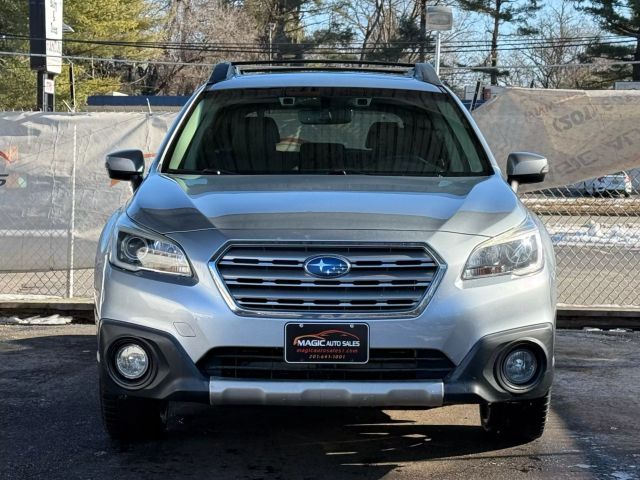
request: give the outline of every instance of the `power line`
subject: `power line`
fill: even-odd
[[[490,69],[503,70],[512,70],[525,69],[529,70],[553,68],[607,68],[613,66],[623,66],[640,64],[640,61],[615,61],[613,62],[607,62],[606,64],[586,63],[551,64],[549,65],[510,65],[493,67],[489,66],[463,67],[452,67],[440,66],[441,70],[445,70],[454,71],[458,70],[471,71],[485,71]]]
[[[550,68],[607,68],[613,66],[633,65],[640,64],[640,61],[616,61],[603,64],[587,63],[554,64],[550,65],[507,65],[495,67],[501,70],[527,69]],[[99,57],[90,57],[70,55],[62,55],[61,58],[68,60],[88,60],[101,61],[126,64],[140,64],[145,63],[159,65],[180,65],[198,67],[212,67],[217,63],[196,63],[178,62],[147,60],[131,59],[119,59]],[[485,66],[467,66],[447,67],[443,66],[442,69],[452,71],[483,71],[493,67]],[[32,56],[41,57],[47,56],[43,54],[35,54],[16,52],[0,51],[0,55],[30,57]],[[347,65],[350,60],[343,60]]]
[[[212,67],[217,63],[208,63],[200,62],[196,63],[190,62],[166,61],[145,60],[137,59],[121,59],[101,57],[96,57],[72,55],[62,55],[58,57],[67,60],[99,61],[126,64],[142,64],[151,63],[157,65],[182,66],[203,66]],[[23,57],[46,57],[46,54],[38,54],[23,52],[0,51],[0,55]]]
[[[253,42],[167,42],[145,41],[95,40],[68,38],[63,41],[69,43],[123,47],[172,49],[181,50],[193,50],[202,51],[210,49],[232,49],[249,47],[263,51],[267,50],[268,46]],[[607,36],[591,35],[589,36],[580,36],[556,38],[546,38],[524,37],[500,42],[499,46],[540,45],[550,44],[555,46],[559,43],[576,42],[587,44],[596,43],[616,43],[637,42],[637,38],[612,35]],[[420,41],[402,41],[380,42],[372,46],[362,46],[359,41],[343,42],[339,46],[331,47],[325,47],[311,42],[291,43],[272,43],[273,46],[300,47],[305,47],[325,49],[346,48],[351,45],[360,50],[365,49],[376,49],[380,46],[419,45]],[[463,48],[469,48],[489,45],[489,40],[452,40],[445,42],[449,46],[459,46]],[[6,40],[46,40],[46,39],[24,35],[0,33],[0,37]]]
[[[198,48],[172,47],[178,50],[196,51],[201,54],[208,53],[226,55],[241,54],[268,55],[269,51],[268,47],[264,47],[256,45],[252,48],[229,47],[205,48]],[[379,53],[384,50],[382,46],[372,46],[370,47],[316,47],[310,48],[305,51],[306,54],[338,54],[353,55]],[[496,51],[500,52],[511,51],[518,51],[526,49],[536,50],[540,50],[577,47],[586,47],[594,44],[591,43],[570,43],[562,41],[547,45],[541,45],[533,44],[514,46],[498,46]],[[442,50],[443,53],[465,53],[469,54],[478,53],[488,53],[492,51],[491,47],[467,46],[450,46],[447,44]],[[615,45],[627,43],[630,40],[614,40],[607,42],[600,42],[599,45]],[[184,61],[179,63],[172,61],[171,64],[181,64],[190,65],[195,62]],[[96,57],[84,56],[81,59],[92,60],[96,60]],[[137,63],[144,63],[144,60],[138,60]],[[107,61],[115,61],[115,59],[111,58]],[[386,47],[392,46],[396,45],[391,44]],[[433,52],[430,48],[429,52]]]

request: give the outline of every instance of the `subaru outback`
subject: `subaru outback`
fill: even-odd
[[[549,168],[545,157],[520,151],[510,154],[504,176],[468,111],[428,64],[390,65],[361,62],[340,66],[329,61],[295,62],[277,66],[271,63],[220,63],[186,104],[146,172],[141,150],[123,150],[107,155],[106,166],[110,178],[132,182],[133,196],[109,218],[99,241],[95,275],[101,410],[107,432],[117,440],[164,431],[168,401],[189,401],[220,405],[405,408],[417,409],[459,404],[479,404],[481,424],[490,434],[524,442],[541,436],[545,425],[554,366],[555,262],[550,239],[540,221],[517,199],[517,184],[541,182]]]

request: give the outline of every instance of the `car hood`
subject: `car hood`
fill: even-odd
[[[159,233],[167,233],[207,229],[230,230],[293,230],[297,231],[334,230],[445,231],[473,235],[494,236],[522,222],[527,212],[509,187],[499,176],[446,178],[388,177],[354,175],[224,176],[168,175],[152,173],[144,181],[128,206],[127,213],[134,221]]]

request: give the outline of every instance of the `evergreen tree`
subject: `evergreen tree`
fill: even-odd
[[[63,22],[73,27],[74,33],[64,34],[63,55],[147,59],[162,53],[158,50],[144,49],[137,47],[74,42],[74,40],[137,42],[152,40],[158,37],[158,25],[163,13],[152,0],[64,0]],[[0,56],[0,109],[33,109],[36,102],[36,73],[29,69],[29,59],[25,57]],[[73,61],[76,65],[76,92],[78,103],[83,103],[87,96],[120,89],[121,80],[132,67],[112,62]],[[29,52],[29,43],[26,39],[29,35],[28,1],[0,0],[0,34],[6,34],[5,40],[0,40],[0,48],[5,51]],[[57,109],[65,109],[62,99],[69,102],[68,61],[56,82]]]
[[[490,68],[486,69],[486,73],[491,73],[491,85],[497,85],[498,77],[505,73],[498,70],[498,40],[501,28],[503,24],[510,24],[515,26],[520,34],[525,35],[533,33],[531,29],[527,26],[527,20],[541,8],[536,0],[459,0],[460,7],[465,10],[481,14],[488,15],[492,20],[490,58],[489,59]]]
[[[587,55],[592,58],[604,58],[612,60],[640,62],[640,0],[591,0],[589,4],[583,4],[582,10],[592,15],[599,23],[602,29],[606,32],[627,37],[636,37],[635,45],[628,45],[597,43],[588,50]],[[609,81],[617,80],[631,77],[633,81],[640,81],[640,64],[634,64],[630,66],[613,67],[603,76]]]

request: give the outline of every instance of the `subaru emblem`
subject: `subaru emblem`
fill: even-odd
[[[351,270],[351,264],[345,258],[337,256],[316,256],[306,260],[304,264],[304,268],[307,273],[314,276],[324,278],[333,278],[345,275]]]

